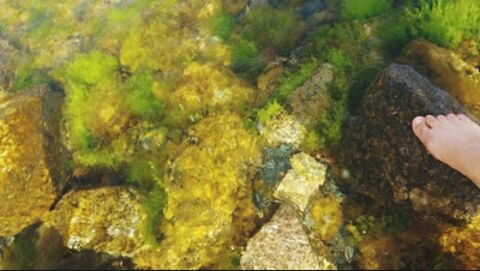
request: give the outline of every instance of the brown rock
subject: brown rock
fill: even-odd
[[[476,116],[480,117],[480,70],[466,62],[459,56],[450,50],[439,47],[425,40],[415,40],[406,47],[401,55],[397,60],[400,63],[410,65],[419,73],[427,77],[436,85],[446,90]]]
[[[134,191],[127,188],[126,187],[109,187],[78,191],[71,192],[64,196],[53,211],[48,215],[47,224],[53,226],[62,237],[64,245],[70,249],[77,250],[92,250],[99,253],[106,253],[113,256],[131,257],[138,252],[145,242],[145,238],[141,234],[142,223],[146,215],[141,207],[138,194]]]
[[[322,113],[324,113],[329,103],[327,90],[329,85],[334,80],[334,66],[328,63],[324,63],[318,67],[315,73],[301,86],[296,89],[289,97],[288,102],[292,109],[293,115],[301,121],[301,123],[308,127],[315,124],[315,122]]]
[[[272,270],[301,270],[324,269],[335,269],[335,266],[322,256],[317,256],[309,242],[308,236],[304,230],[300,220],[294,210],[287,205],[282,205],[277,211],[270,222],[264,225],[262,229],[249,241],[245,251],[241,258],[241,265],[242,269],[251,270],[263,270],[267,269]]]
[[[62,190],[67,179],[67,175],[64,165],[66,159],[60,143],[59,130],[60,115],[62,98],[60,94],[51,92],[43,88],[29,91],[19,94],[5,97],[0,105],[0,197],[3,201],[0,207],[0,236],[8,236],[17,234],[29,225],[41,218],[50,208],[58,192]]]
[[[10,87],[14,76],[18,58],[18,52],[7,40],[0,37],[0,91],[7,91]]]
[[[480,192],[471,181],[456,171],[432,157],[412,132],[411,122],[415,116],[431,114],[467,113],[458,102],[443,90],[433,85],[409,66],[392,64],[386,69],[373,87],[365,97],[356,117],[350,119],[345,126],[343,141],[342,160],[354,178],[346,178],[344,185],[371,197],[381,204],[388,204],[393,201],[408,209],[413,209],[419,213],[440,219],[470,220],[477,212],[480,206]]]

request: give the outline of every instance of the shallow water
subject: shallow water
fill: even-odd
[[[0,196],[6,200],[0,208],[0,269],[69,268],[118,269],[293,269],[355,269],[478,268],[477,195],[468,182],[430,159],[412,136],[412,146],[388,145],[410,131],[402,116],[450,109],[449,99],[432,100],[412,99],[411,106],[399,95],[389,96],[375,87],[386,80],[384,69],[394,62],[412,66],[416,71],[460,101],[474,116],[478,107],[479,76],[478,31],[480,24],[480,1],[400,0],[102,0],[28,0],[22,1],[0,0]],[[408,161],[405,157],[425,159],[424,166]],[[378,121],[376,115],[392,116],[387,122]],[[356,132],[356,120],[363,125],[364,133]],[[420,38],[428,44],[409,43]]]

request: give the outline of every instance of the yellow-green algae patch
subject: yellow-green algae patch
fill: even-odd
[[[253,206],[250,195],[251,191],[249,180],[251,174],[260,163],[260,153],[254,136],[245,129],[241,120],[237,115],[226,113],[205,118],[192,128],[190,133],[191,139],[183,151],[171,165],[171,172],[165,185],[165,189],[168,194],[168,201],[164,211],[165,221],[162,226],[164,238],[157,252],[151,252],[138,256],[134,260],[139,267],[150,267],[162,269],[194,269],[204,267],[214,263],[224,254],[229,251],[234,242],[254,226],[252,222],[254,214]]]

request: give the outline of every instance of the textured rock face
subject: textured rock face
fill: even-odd
[[[410,43],[404,50],[402,54],[398,59],[398,63],[411,65],[417,71],[428,78],[436,85],[446,90],[469,110],[478,117],[480,117],[480,71],[475,67],[462,60],[458,55],[451,51],[437,46],[424,40],[417,40]]]
[[[277,188],[274,194],[275,197],[280,200],[291,204],[296,207],[299,211],[303,212],[306,208],[311,197],[325,181],[325,177],[326,167],[318,162],[312,157],[304,153],[300,153],[293,156],[291,160],[292,169],[287,173]]]
[[[314,124],[320,114],[325,111],[329,101],[328,102],[327,88],[334,78],[334,66],[328,63],[326,63],[321,65],[313,75],[301,86],[295,90],[289,98],[288,103],[292,107],[294,116],[300,120],[303,125],[308,126]]]
[[[0,236],[8,236],[17,234],[24,228],[41,218],[43,214],[49,210],[57,194],[62,188],[66,180],[66,174],[62,167],[66,161],[61,162],[64,157],[58,139],[59,113],[61,109],[61,97],[44,89],[37,89],[21,94],[6,97],[0,105],[0,197],[2,201],[0,208]]]
[[[8,41],[4,39],[0,36],[0,91],[5,91],[9,89],[15,73],[16,62],[18,58],[17,52]]]
[[[313,249],[310,245],[308,238],[297,215],[293,209],[287,205],[282,205],[277,211],[270,222],[264,225],[262,229],[249,241],[245,251],[242,256],[241,261],[241,267],[245,270],[301,270],[324,269],[334,269],[335,267],[326,259],[315,254]]]
[[[139,204],[139,197],[134,191],[123,187],[108,187],[95,189],[71,192],[63,197],[54,210],[49,215],[47,223],[57,229],[57,230],[63,238],[64,245],[70,249],[79,250],[93,250],[97,252],[107,253],[113,256],[119,256],[130,257],[139,252],[145,238],[142,238],[140,231],[144,214]]]
[[[407,207],[412,207],[416,211],[433,216],[461,220],[468,220],[475,214],[480,203],[480,192],[471,181],[452,169],[438,161],[428,154],[411,130],[411,121],[416,115],[459,113],[466,113],[461,105],[443,90],[433,85],[409,66],[392,64],[387,68],[367,95],[356,117],[351,119],[346,125],[343,141],[343,160],[357,181],[348,179],[348,185],[353,185],[357,191],[369,195],[380,203],[384,203],[392,200]]]
[[[297,148],[301,145],[305,137],[305,127],[294,117],[285,113],[280,113],[273,119],[268,122],[265,127],[260,128],[260,132],[268,144],[273,146],[277,146],[281,144],[289,144]]]

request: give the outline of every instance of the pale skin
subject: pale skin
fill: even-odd
[[[480,126],[462,114],[457,115],[453,114],[436,116],[428,115],[425,117],[416,117],[412,122],[413,130],[415,134],[425,146],[429,153],[439,160],[460,172],[471,180],[480,188]]]

